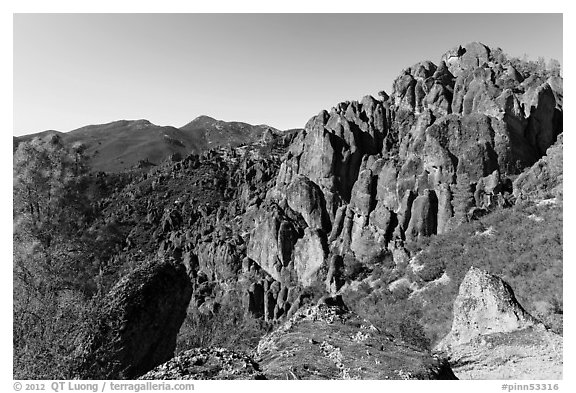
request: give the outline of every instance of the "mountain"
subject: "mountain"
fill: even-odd
[[[58,135],[67,144],[81,144],[85,146],[87,154],[90,158],[90,166],[94,171],[119,172],[132,168],[142,162],[156,165],[173,155],[183,157],[192,153],[198,154],[211,148],[221,146],[235,146],[259,141],[266,136],[282,135],[281,131],[265,125],[254,126],[239,122],[227,122],[216,120],[207,116],[201,116],[180,128],[155,125],[146,120],[124,120],[98,125],[85,126],[66,133],[54,131],[46,131],[14,138],[15,149],[19,142],[29,140],[35,137],[43,137],[50,134]]]
[[[257,142],[269,133],[274,134],[280,133],[280,131],[267,125],[259,125],[255,126],[240,122],[226,122],[214,119],[207,116],[200,116],[179,129],[194,136],[196,140],[199,140],[203,149],[209,149],[213,147],[230,145],[233,146]]]
[[[90,308],[88,323],[64,326],[74,332],[74,355],[63,354],[67,378],[97,377],[122,378],[122,370],[134,370],[129,377],[158,378],[220,378],[323,379],[346,378],[394,379],[427,378],[524,378],[538,367],[537,378],[558,378],[562,359],[555,349],[562,340],[563,81],[556,70],[506,56],[502,51],[474,42],[443,53],[437,65],[428,59],[403,69],[389,94],[338,103],[312,117],[303,129],[277,136],[275,130],[260,128],[259,139],[248,135],[248,127],[201,117],[177,130],[191,136],[206,151],[159,164],[147,172],[126,170],[115,174],[92,176],[92,209],[79,233],[80,246],[93,239],[97,246],[74,256],[74,269],[84,268],[79,293],[93,295],[98,308]],[[190,297],[168,291],[154,272],[172,266],[176,281],[191,284]],[[158,303],[187,314],[178,331],[176,319],[157,318]],[[141,341],[152,351],[137,359],[121,352]],[[101,321],[113,321],[119,311],[124,325],[117,333]],[[66,241],[62,247],[50,243],[44,252],[54,249],[58,261],[66,252]],[[213,147],[223,141],[251,140],[237,147]],[[522,368],[514,367],[514,353],[522,353]],[[35,209],[33,202],[19,211],[22,216]],[[549,338],[554,347],[531,344]],[[34,330],[34,321],[28,320],[25,331]],[[161,297],[150,296],[156,284]],[[482,342],[495,346],[491,353]],[[141,310],[130,315],[122,310]],[[152,350],[159,341],[163,349]]]

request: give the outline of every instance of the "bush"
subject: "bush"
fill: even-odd
[[[192,348],[214,346],[243,351],[250,351],[255,347],[264,334],[271,330],[272,325],[260,319],[254,318],[244,311],[239,290],[232,290],[213,314],[204,314],[200,312],[196,308],[190,307],[177,339],[176,354],[180,353]]]
[[[360,280],[367,276],[368,271],[365,265],[351,255],[344,255],[344,279],[347,281],[351,281]]]

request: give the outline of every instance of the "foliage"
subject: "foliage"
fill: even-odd
[[[562,207],[557,205],[540,205],[532,203],[523,203],[508,209],[500,209],[478,220],[462,224],[455,230],[407,244],[412,254],[417,255],[416,263],[423,268],[401,272],[390,272],[387,277],[382,270],[374,270],[372,275],[354,290],[346,290],[344,301],[354,311],[394,336],[419,347],[431,347],[450,331],[452,316],[452,307],[462,280],[470,267],[474,266],[499,276],[511,285],[519,302],[531,313],[557,332],[561,333],[563,308],[562,293]],[[429,281],[439,278],[443,273],[450,279],[441,284]],[[416,293],[407,287],[411,281],[422,289]],[[388,284],[404,276],[393,288]]]
[[[349,254],[346,254],[343,259],[344,263],[344,279],[347,281],[352,281],[364,278],[367,273],[367,267],[353,256]]]
[[[382,331],[408,344],[423,350],[430,350],[430,341],[427,337],[424,328],[419,319],[422,313],[420,304],[411,300],[408,296],[407,288],[391,291],[388,286],[368,285],[364,282],[354,290],[347,290],[345,294],[345,302],[352,310]]]
[[[192,348],[217,346],[235,350],[249,351],[253,349],[263,335],[270,330],[272,326],[260,319],[256,319],[246,313],[242,306],[240,293],[238,289],[230,291],[226,297],[212,313],[203,313],[194,307],[190,307],[186,318],[182,326],[178,337],[176,353],[180,353]]]
[[[544,57],[538,57],[536,61],[530,60],[526,54],[521,59],[516,57],[509,58],[509,61],[514,67],[525,78],[531,77],[540,79],[543,81],[552,76],[560,76],[561,72],[559,60],[554,59],[550,59],[548,65],[546,63]]]
[[[15,378],[24,379],[29,378],[66,379],[75,337],[78,332],[80,321],[91,296],[96,293],[99,268],[87,257],[97,252],[96,242],[92,236],[82,236],[92,217],[90,199],[87,194],[90,182],[82,146],[65,147],[56,135],[45,139],[36,138],[31,141],[20,143],[14,156],[13,209],[14,218],[13,293],[13,330]]]

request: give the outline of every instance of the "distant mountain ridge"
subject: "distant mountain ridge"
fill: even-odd
[[[197,154],[212,148],[222,146],[235,146],[254,143],[274,135],[282,135],[282,131],[266,125],[253,125],[241,122],[228,122],[212,118],[208,116],[200,116],[180,128],[170,126],[158,126],[145,119],[135,120],[121,120],[99,125],[88,125],[65,133],[53,130],[45,131],[13,138],[14,151],[20,142],[52,134],[58,135],[66,144],[81,143],[86,146],[86,152],[90,159],[91,168],[96,171],[119,172],[133,167],[142,161],[158,164],[175,153],[183,156],[193,153]]]

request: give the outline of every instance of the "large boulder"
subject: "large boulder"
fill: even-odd
[[[442,59],[446,64],[449,70],[453,75],[458,76],[467,71],[478,67],[490,60],[490,48],[478,42],[471,42],[463,48],[461,46],[451,49],[442,56]]]
[[[563,359],[562,353],[563,341],[561,336],[547,329],[538,321],[526,312],[515,298],[512,289],[501,279],[477,268],[471,267],[461,284],[458,296],[454,304],[454,317],[451,332],[437,344],[435,350],[442,352],[444,356],[448,356],[455,374],[460,379],[503,379],[521,380],[562,379]]]
[[[523,309],[516,299],[510,286],[498,277],[477,268],[471,267],[461,283],[458,295],[454,303],[452,327],[450,333],[438,344],[437,349],[443,349],[469,342],[480,336],[498,333],[508,333],[541,324]]]
[[[176,344],[176,338],[181,325],[185,318],[192,291],[192,285],[184,267],[165,262],[151,262],[137,269],[123,278],[105,297],[91,319],[87,322],[86,335],[80,341],[78,359],[78,376],[83,379],[131,379],[141,375],[173,357]]]

